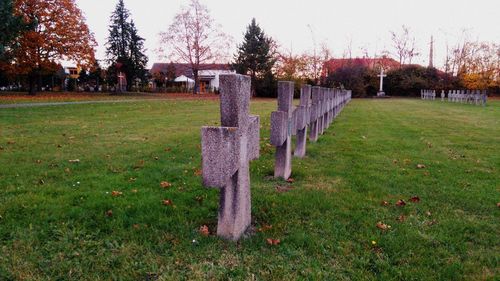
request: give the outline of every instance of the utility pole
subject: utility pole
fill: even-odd
[[[434,49],[433,51],[434,43],[433,36],[431,36],[430,50],[429,57],[429,68],[433,68],[434,67],[433,64],[433,55]]]

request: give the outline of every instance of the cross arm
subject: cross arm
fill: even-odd
[[[209,187],[216,187],[220,188],[225,187],[227,181],[238,169],[240,157],[240,140],[239,129],[236,127],[202,127],[201,132],[202,136],[201,140],[202,144],[202,167],[203,185]]]

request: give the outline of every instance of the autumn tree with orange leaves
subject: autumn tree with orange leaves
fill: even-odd
[[[14,4],[14,13],[22,17],[24,21],[33,27],[22,33],[17,40],[18,47],[13,52],[12,71],[17,75],[27,75],[29,82],[30,94],[36,94],[36,85],[41,88],[41,75],[55,71],[58,64],[62,60],[75,62],[78,66],[89,67],[93,66],[95,61],[94,48],[97,44],[85,21],[86,20],[81,11],[77,6],[74,0],[16,0]]]

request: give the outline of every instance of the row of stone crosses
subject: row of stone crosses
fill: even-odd
[[[251,91],[251,80],[249,76],[234,74],[220,76],[220,97],[221,127],[202,127],[201,133],[202,165],[203,186],[220,188],[217,235],[226,239],[235,241],[240,239],[251,224],[251,206],[249,162],[260,157],[260,121],[259,116],[250,115],[249,110]],[[296,135],[296,147],[294,153],[295,157],[304,157],[306,153],[306,143],[309,127],[309,140],[315,142],[351,99],[351,91],[333,89],[304,85],[301,90],[300,105],[294,109],[293,102],[294,82],[278,82],[278,110],[271,113],[271,144],[276,147],[275,177],[288,179],[291,173],[292,145],[292,135]]]
[[[454,102],[472,104],[486,106],[487,100],[487,90],[449,90],[447,96],[444,90],[442,90],[440,95],[441,97],[441,101],[445,101],[446,95],[449,102]],[[436,96],[436,90],[421,90],[421,99],[426,100],[435,100]]]

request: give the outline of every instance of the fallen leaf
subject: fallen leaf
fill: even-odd
[[[500,201],[498,204],[497,202],[497,207],[499,207],[500,209]]]
[[[123,195],[123,193],[119,191],[112,191],[111,195],[114,197],[117,197]]]
[[[427,167],[423,164],[417,164],[417,169],[423,169]]]
[[[266,240],[267,244],[274,246],[279,245],[281,241],[278,239],[267,238]]]
[[[166,181],[162,181],[160,184],[161,187],[165,189],[169,188],[173,185],[172,184]]]
[[[138,224],[133,224],[133,228],[135,229],[139,229],[140,227],[140,225]]]
[[[400,222],[404,222],[406,220],[406,216],[402,215],[401,215],[396,219]]]
[[[424,175],[427,176],[431,175],[430,174],[428,171],[424,171]]]
[[[159,160],[159,157],[154,157],[155,160]]]
[[[389,229],[392,226],[382,223],[383,222],[378,222],[376,225],[376,227],[380,229],[380,230],[384,230],[384,231]]]
[[[8,141],[7,144],[12,145],[16,143],[15,141]]]
[[[136,189],[132,189],[131,193],[132,192],[133,193],[137,193],[139,191]]]
[[[363,139],[366,139],[366,136],[362,136]]]
[[[426,213],[424,213],[428,216],[431,216],[431,212],[430,211],[426,211]]]
[[[286,181],[289,183],[293,183],[295,181],[294,178],[288,178]]]
[[[169,152],[173,149],[169,148],[165,148],[164,150],[165,152]]]
[[[404,159],[404,164],[406,164],[406,165],[411,163],[411,160],[409,159]]]
[[[432,148],[432,143],[431,142],[427,142],[427,144],[428,148]]]
[[[163,205],[167,206],[171,206],[173,204],[172,200],[166,199],[167,200],[163,200],[162,203]]]
[[[58,148],[62,148],[62,145],[58,144],[57,147]]]
[[[204,199],[202,196],[198,196],[194,199],[200,204],[202,204]]]
[[[399,163],[398,162],[398,160],[394,159],[393,162],[395,164]]]
[[[74,159],[72,160],[68,160],[69,163],[80,163],[80,160],[78,159]]]
[[[42,160],[36,160],[36,161],[37,164],[41,164],[42,162]]]
[[[202,174],[202,170],[198,169],[197,168],[194,172],[194,175],[197,176],[201,176]]]
[[[69,168],[65,168],[64,172],[65,170],[65,173],[69,173],[67,174],[71,173],[71,170]]]
[[[40,185],[44,185],[44,183],[45,183],[43,179],[40,179],[39,182]]]
[[[112,217],[113,215],[113,211],[111,210],[109,210],[105,212],[105,215],[108,217]]]
[[[130,182],[134,182],[138,179],[134,178],[129,178],[128,182],[129,181]]]
[[[382,201],[381,204],[383,206],[388,206],[391,204],[387,201]]]
[[[406,204],[407,203],[403,200],[401,199],[397,201],[396,206],[405,206]]]
[[[203,236],[209,236],[210,232],[209,234],[209,229],[207,225],[204,225],[199,228],[199,233]]]
[[[410,200],[411,202],[416,203],[420,202],[420,198],[417,196],[413,196],[415,197],[411,197]]]

